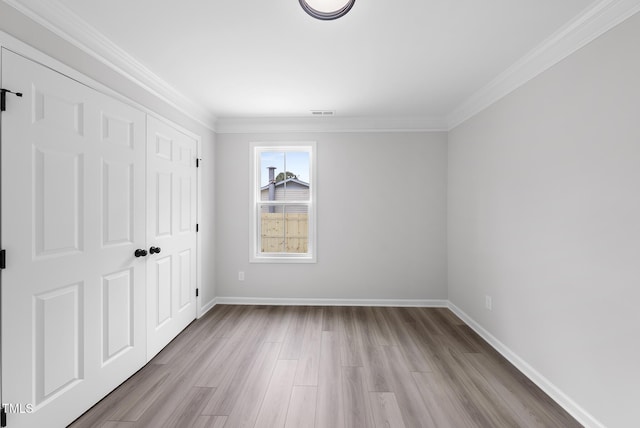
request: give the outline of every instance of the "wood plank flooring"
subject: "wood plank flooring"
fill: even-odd
[[[207,428],[266,427],[270,428],[413,427],[581,427],[578,423],[451,312],[442,308],[302,307],[219,305],[189,326],[148,364],[72,424],[72,428],[95,427],[192,427]]]

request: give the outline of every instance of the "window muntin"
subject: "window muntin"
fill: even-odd
[[[251,262],[315,262],[315,143],[305,143],[281,145],[275,144],[253,143],[251,147],[252,155],[252,204],[251,227]]]

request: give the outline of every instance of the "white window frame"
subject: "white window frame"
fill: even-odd
[[[250,143],[250,236],[250,254],[249,263],[316,263],[317,259],[316,237],[317,233],[316,226],[316,207],[317,203],[316,196],[317,181],[316,172],[316,142],[256,142]],[[278,204],[287,205],[304,205],[308,207],[308,234],[307,253],[302,254],[296,253],[261,253],[260,248],[261,223],[259,214],[260,206],[266,202],[261,200],[260,166],[260,154],[264,152],[286,152],[289,151],[305,151],[309,153],[309,201],[278,201]]]

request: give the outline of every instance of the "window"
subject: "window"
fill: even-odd
[[[250,221],[251,240],[250,251],[250,262],[316,262],[316,239],[315,217],[316,210],[315,185],[315,154],[316,146],[314,142],[304,143],[251,143],[251,195],[252,203]]]

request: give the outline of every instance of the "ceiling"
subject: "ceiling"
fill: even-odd
[[[310,116],[310,110],[333,110],[336,117],[397,118],[442,118],[448,115],[470,97],[593,4],[593,0],[358,0],[348,15],[335,21],[318,21],[307,15],[296,0],[108,0],[57,0],[60,6],[68,9],[180,93],[217,118],[273,118]],[[20,0],[20,4],[38,3],[34,0]]]

